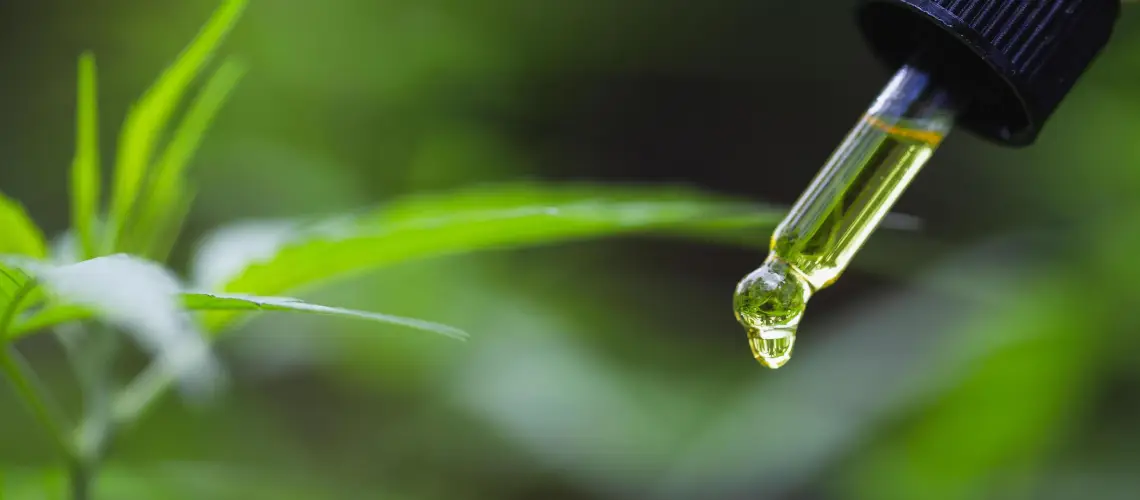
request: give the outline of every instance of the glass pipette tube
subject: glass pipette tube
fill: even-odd
[[[743,279],[736,288],[734,304],[737,319],[746,329],[753,356],[764,366],[775,369],[784,365],[791,357],[798,327],[809,299],[814,293],[836,281],[917,173],[929,159],[953,126],[961,105],[925,68],[910,64],[901,68],[833,154],[772,235],[769,254],[762,265]]]

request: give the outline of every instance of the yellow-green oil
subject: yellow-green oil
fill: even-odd
[[[769,255],[762,266],[745,277],[737,286],[734,299],[736,318],[746,329],[753,356],[764,366],[775,369],[784,365],[792,355],[798,326],[811,295],[836,281],[910,181],[931,156],[947,131],[940,124],[869,115],[861,120],[804,193],[772,236]]]

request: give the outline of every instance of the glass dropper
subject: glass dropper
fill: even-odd
[[[775,369],[789,361],[806,304],[813,294],[835,282],[923,165],[928,161],[955,123],[979,136],[1010,148],[1034,144],[1045,124],[1110,39],[1121,10],[1120,0],[855,0],[858,24],[865,40],[880,61],[899,70],[774,232],[766,261],[737,285],[734,303],[738,320],[745,326],[753,354],[762,365]],[[901,64],[920,48],[909,64]]]
[[[953,126],[960,109],[965,109],[963,99],[938,82],[932,70],[934,58],[926,56],[900,68],[858,123],[836,150],[772,235],[769,254],[762,265],[743,279],[736,288],[734,303],[737,320],[746,328],[753,356],[764,366],[775,369],[784,365],[791,357],[798,327],[808,301],[814,293],[836,281],[917,173],[929,159]]]

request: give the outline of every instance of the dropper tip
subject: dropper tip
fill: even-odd
[[[791,359],[797,328],[813,289],[810,283],[788,263],[774,255],[769,255],[762,266],[745,277],[737,286],[733,302],[737,320],[745,327],[753,355],[760,364],[770,369],[780,368]]]
[[[797,332],[793,329],[779,329],[749,330],[748,334],[749,342],[754,358],[763,366],[770,369],[777,369],[785,365],[791,358]]]
[[[781,357],[769,358],[757,357],[756,359],[763,367],[774,370],[778,369],[785,365],[790,360],[791,356],[779,356]]]

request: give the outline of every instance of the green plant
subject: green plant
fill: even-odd
[[[226,0],[192,42],[131,109],[120,132],[109,200],[103,203],[99,145],[96,63],[91,53],[80,56],[78,67],[77,140],[71,175],[72,229],[53,247],[18,202],[0,194],[0,342],[0,367],[51,438],[70,473],[73,498],[90,498],[92,482],[106,454],[109,439],[131,426],[176,381],[186,397],[207,398],[221,376],[207,344],[253,311],[287,311],[365,319],[464,339],[466,334],[457,328],[417,319],[316,305],[282,296],[342,277],[410,260],[446,254],[547,243],[643,231],[738,240],[742,230],[772,225],[779,213],[763,206],[677,188],[620,188],[585,185],[550,187],[533,183],[398,200],[376,210],[335,220],[298,222],[279,230],[270,249],[220,272],[216,269],[197,270],[187,284],[162,266],[177,238],[194,196],[186,172],[203,135],[243,73],[241,63],[227,58],[211,71],[167,141],[163,139],[178,108],[245,7],[245,0]],[[71,422],[20,356],[14,343],[28,336],[53,330],[72,362],[84,399],[77,425]],[[118,386],[109,371],[118,351],[120,334],[128,334],[154,356],[153,363],[131,382]]]

